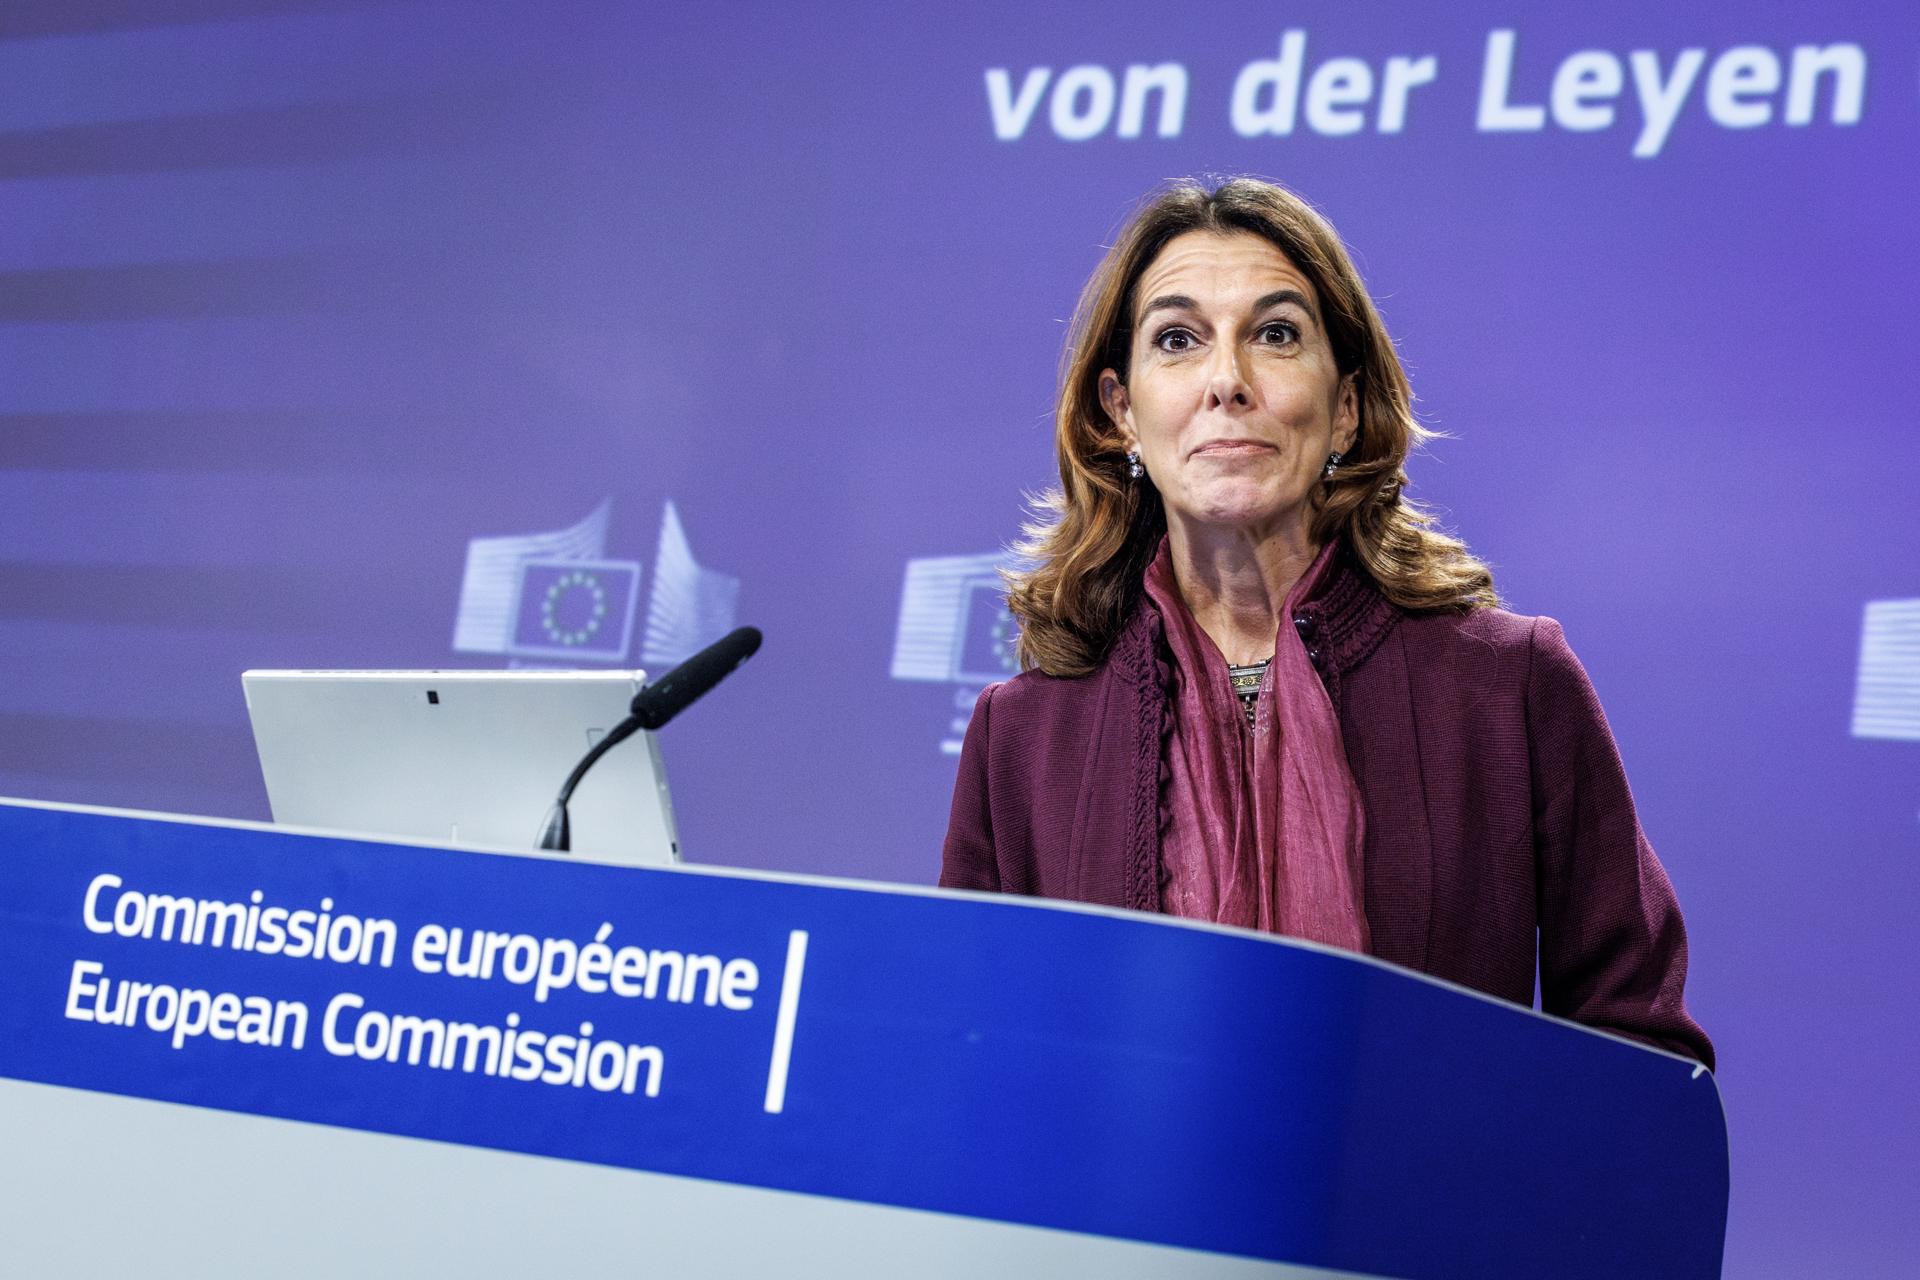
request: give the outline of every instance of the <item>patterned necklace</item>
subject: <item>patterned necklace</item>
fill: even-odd
[[[1271,662],[1270,658],[1251,665],[1229,665],[1230,682],[1234,693],[1242,703],[1250,729],[1254,726],[1256,701],[1262,679]]]

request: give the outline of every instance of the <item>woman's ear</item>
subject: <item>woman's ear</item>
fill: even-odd
[[[1114,370],[1109,368],[1102,371],[1099,377],[1099,395],[1101,404],[1114,428],[1125,437],[1128,448],[1137,448],[1137,443],[1131,423],[1130,398],[1126,387]]]
[[[1338,390],[1338,397],[1335,408],[1333,441],[1335,451],[1344,454],[1350,453],[1357,442],[1360,416],[1360,407],[1358,387],[1358,371],[1342,376]]]

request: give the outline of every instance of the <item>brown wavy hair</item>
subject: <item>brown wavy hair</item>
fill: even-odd
[[[1061,486],[1040,496],[1016,552],[1030,568],[1008,573],[1008,605],[1020,624],[1019,655],[1022,667],[1066,677],[1088,674],[1101,662],[1141,595],[1143,579],[1167,526],[1160,497],[1148,479],[1130,479],[1124,439],[1101,404],[1101,371],[1112,368],[1124,384],[1128,376],[1135,283],[1169,242],[1186,232],[1253,233],[1274,244],[1314,284],[1339,373],[1355,378],[1360,420],[1355,440],[1333,477],[1315,486],[1310,536],[1319,544],[1343,535],[1355,558],[1393,604],[1414,611],[1464,611],[1497,603],[1490,570],[1460,542],[1434,527],[1432,515],[1404,494],[1407,454],[1434,435],[1414,419],[1408,378],[1364,285],[1331,225],[1295,194],[1265,181],[1240,177],[1211,188],[1181,181],[1148,198],[1107,253],[1080,297],[1063,356],[1055,428]]]

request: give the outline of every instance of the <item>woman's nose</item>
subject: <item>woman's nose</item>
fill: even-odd
[[[1251,406],[1251,389],[1240,366],[1239,353],[1226,346],[1217,357],[1206,386],[1206,407],[1210,409],[1242,409]]]

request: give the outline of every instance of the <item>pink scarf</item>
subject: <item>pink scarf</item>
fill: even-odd
[[[1144,579],[1148,597],[1161,615],[1173,665],[1161,800],[1161,839],[1164,909],[1170,914],[1263,930],[1366,953],[1371,942],[1363,905],[1364,816],[1331,702],[1290,620],[1323,580],[1336,546],[1330,543],[1289,593],[1271,664],[1262,678],[1252,727],[1231,688],[1226,660],[1185,607],[1176,583],[1165,540]]]

